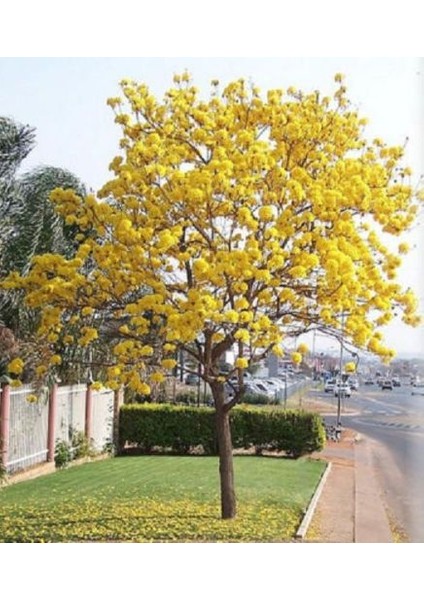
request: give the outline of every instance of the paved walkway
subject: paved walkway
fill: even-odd
[[[389,543],[393,541],[393,537],[373,466],[373,459],[370,444],[366,437],[360,436],[350,430],[344,430],[340,442],[328,441],[324,450],[312,456],[331,462],[331,467],[324,486],[318,500],[316,508],[305,538],[306,541],[314,542],[363,543],[371,542],[380,543]]]

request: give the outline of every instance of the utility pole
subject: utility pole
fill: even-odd
[[[344,321],[345,313],[341,312],[341,330],[340,347],[339,370],[339,379],[338,392],[337,415],[337,419],[336,424],[337,428],[341,428],[341,406],[342,390],[341,386],[342,382],[343,355],[343,347],[344,325]]]

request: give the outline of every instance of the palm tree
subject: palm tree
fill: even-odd
[[[70,172],[61,168],[46,166],[37,168],[23,175],[15,181],[13,200],[9,204],[11,228],[3,254],[2,263],[3,269],[7,272],[14,270],[24,273],[29,269],[32,258],[36,255],[47,253],[57,253],[69,257],[75,252],[75,233],[72,228],[64,223],[63,219],[55,210],[49,199],[50,192],[56,188],[66,189],[71,188],[81,194],[85,194],[84,188],[80,181]]]
[[[18,124],[8,118],[0,117],[0,219],[2,225],[0,229],[0,266],[2,262],[3,252],[5,241],[10,234],[10,227],[11,213],[10,208],[13,203],[15,197],[16,173],[22,162],[34,147],[35,141],[35,136],[34,129],[28,126]]]
[[[55,211],[49,200],[50,192],[57,187],[74,189],[77,193],[85,194],[85,188],[77,177],[65,169],[49,166],[40,167],[18,176],[17,171],[35,145],[35,129],[29,126],[17,123],[8,118],[0,117],[0,221],[2,225],[0,229],[0,279],[13,270],[23,274],[27,272],[35,255],[46,253],[60,253],[70,258],[75,250],[74,232]],[[2,292],[0,296],[0,322],[11,329],[17,338],[24,339],[33,332],[38,321],[38,314],[23,305],[21,294],[16,292]]]

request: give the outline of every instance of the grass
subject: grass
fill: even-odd
[[[325,466],[323,462],[306,459],[292,460],[266,457],[239,456],[234,458],[239,517],[230,521],[221,521],[217,457],[140,456],[115,458],[73,467],[33,480],[9,486],[0,490],[0,542],[54,542],[109,541],[151,542],[170,541],[224,541],[261,542],[292,540],[304,511],[314,492]]]

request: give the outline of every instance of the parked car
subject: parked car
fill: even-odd
[[[246,384],[246,390],[250,388],[252,392],[265,395],[269,398],[274,399],[275,397],[275,390],[270,388],[265,382],[258,380],[250,381]]]
[[[276,379],[267,379],[263,381],[272,389],[278,392],[284,390],[284,386],[285,386],[284,382],[281,381]]]
[[[334,379],[329,379],[325,382],[324,387],[324,392],[328,393],[334,391],[334,388],[336,383]]]
[[[243,383],[245,383],[253,381],[253,377],[252,376],[249,372],[245,371],[243,374]],[[238,385],[238,376],[239,375],[236,374],[232,375],[228,382],[234,385]]]
[[[348,381],[348,385],[350,386],[351,390],[357,391],[359,388],[359,383],[357,379],[355,378],[350,378]]]
[[[185,383],[188,385],[197,385],[199,381],[199,376],[195,374],[191,373],[187,375],[185,379]]]
[[[391,379],[386,379],[382,381],[380,385],[382,390],[388,389],[391,390],[393,389],[393,384]]]
[[[394,387],[399,387],[401,386],[401,382],[399,377],[395,376],[393,377],[392,378],[392,382]]]
[[[343,383],[339,383],[334,386],[334,395],[338,398],[339,394],[343,397],[350,397],[351,395],[351,389],[348,383],[344,382]]]
[[[364,385],[372,385],[374,384],[374,380],[371,378],[367,378],[366,380],[365,378]]]
[[[267,395],[264,390],[257,386],[254,382],[250,381],[244,384],[245,395],[246,394],[255,394],[253,395],[260,394]]]
[[[424,382],[418,382],[414,384],[414,388],[411,393],[413,395],[424,395]]]

